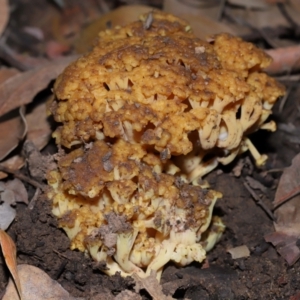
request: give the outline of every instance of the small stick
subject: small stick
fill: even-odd
[[[259,206],[261,206],[266,213],[271,219],[272,221],[276,221],[275,220],[274,216],[270,209],[266,206],[264,202],[262,202],[260,198],[257,195],[245,181],[244,184],[244,185],[252,197]]]
[[[37,188],[33,197],[31,200],[28,205],[28,209],[32,210],[33,209],[38,198],[40,194],[40,190],[41,192],[40,188]]]
[[[18,171],[15,171],[8,168],[0,164],[0,171],[4,172],[5,173],[10,174],[17,178],[30,184],[35,187],[41,189],[43,192],[45,189],[45,185],[42,184],[33,179],[30,178]]]
[[[278,200],[276,204],[274,204],[274,206],[273,210],[277,209],[280,206],[292,198],[298,195],[299,193],[300,195],[300,186],[297,187],[292,190],[287,194],[280,199]]]
[[[149,28],[151,27],[153,20],[153,14],[151,11],[147,16],[143,26],[145,30],[151,29]]]
[[[55,276],[54,274],[54,279],[57,280],[58,280],[64,271],[67,264],[68,264],[68,260],[67,262],[66,260],[62,262],[58,270],[57,269]]]
[[[68,260],[70,260],[68,257],[62,254],[58,251],[54,249],[52,249],[54,253],[56,253],[59,257],[64,258]]]
[[[291,85],[290,85],[284,96],[281,101],[279,107],[279,113],[281,113],[282,112],[288,98],[292,89],[295,86]]]

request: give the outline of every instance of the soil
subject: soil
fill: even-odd
[[[264,235],[274,231],[272,221],[261,207],[257,205],[250,195],[244,184],[246,176],[250,176],[265,185],[267,189],[262,198],[266,206],[271,208],[278,180],[281,174],[276,172],[263,176],[264,172],[254,167],[247,154],[238,159],[245,164],[241,176],[235,177],[232,171],[237,162],[225,168],[220,168],[209,175],[206,179],[213,188],[222,192],[224,197],[216,204],[215,213],[221,216],[226,226],[226,230],[221,240],[213,250],[209,252],[205,264],[193,264],[184,268],[177,268],[173,265],[168,265],[163,274],[161,282],[164,292],[171,295],[176,299],[295,299],[300,290],[299,276],[300,270],[300,262],[290,267],[285,263],[283,258],[279,256],[273,246],[264,240]],[[8,232],[16,242],[18,253],[18,264],[24,263],[36,266],[43,270],[60,283],[72,296],[87,299],[109,299],[126,289],[134,290],[134,281],[130,278],[123,278],[118,275],[111,277],[104,275],[94,263],[82,253],[69,250],[69,241],[63,231],[57,228],[57,223],[51,214],[51,203],[42,194],[32,210],[22,204],[17,205],[17,217]],[[252,139],[261,152],[268,153],[269,159],[265,169],[278,169],[290,165],[292,159],[299,151],[299,145],[290,143],[283,131],[278,130],[274,133],[259,132],[253,135]],[[293,88],[282,113],[278,113],[279,102],[275,108],[275,113],[273,117],[277,122],[292,123],[299,126],[299,112],[296,108],[300,93],[300,89]],[[233,260],[227,249],[245,244],[251,251],[250,257]],[[0,262],[0,291],[6,287],[8,275],[2,256]],[[145,299],[152,299],[146,292],[141,296]],[[29,193],[34,194],[32,188],[28,185]]]

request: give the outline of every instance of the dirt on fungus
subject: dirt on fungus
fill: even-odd
[[[226,230],[221,240],[213,250],[208,253],[207,260],[204,264],[192,264],[184,268],[177,268],[173,265],[168,265],[163,273],[161,282],[164,292],[171,295],[176,299],[292,299],[300,289],[298,275],[300,271],[300,262],[289,268],[283,258],[279,256],[273,246],[264,240],[264,235],[274,231],[272,221],[261,207],[257,205],[250,195],[244,184],[246,176],[251,176],[266,187],[263,200],[267,207],[271,208],[279,177],[281,173],[270,173],[266,176],[262,176],[262,171],[254,168],[251,161],[245,157],[241,158],[244,162],[241,177],[235,177],[232,172],[237,163],[209,174],[206,178],[214,189],[222,191],[224,197],[217,202],[215,213],[221,216],[226,226]],[[123,278],[118,275],[111,277],[104,275],[101,271],[102,266],[93,262],[82,253],[69,250],[69,241],[64,232],[57,228],[57,221],[51,214],[51,203],[42,195],[31,210],[21,203],[17,207],[17,218],[10,228],[8,232],[16,242],[18,253],[18,264],[25,263],[39,267],[60,283],[72,296],[87,299],[113,299],[115,295],[126,289],[134,290],[134,281],[131,277]],[[298,152],[299,145],[291,143],[285,138],[285,133],[279,130],[272,134],[261,132],[254,134],[253,138],[260,151],[268,153],[269,159],[265,169],[276,169],[290,165],[292,159]],[[274,119],[278,122],[292,122],[297,126],[298,114],[294,108],[300,91],[296,89],[290,97],[282,114],[276,114],[279,104],[275,108]],[[246,245],[250,250],[250,257],[233,260],[226,250],[240,245]],[[8,278],[8,272],[1,256],[0,261],[0,291],[5,288]],[[151,299],[148,293],[143,292],[142,299]]]

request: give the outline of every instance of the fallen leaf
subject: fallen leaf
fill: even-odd
[[[289,300],[300,300],[300,292],[297,292],[297,293],[289,298]]]
[[[142,297],[140,295],[128,290],[125,290],[123,291],[117,295],[114,299],[117,300],[142,300]]]
[[[19,169],[23,166],[25,162],[24,158],[17,154],[0,163],[0,165],[11,170],[15,171]],[[0,179],[3,179],[7,177],[8,175],[5,173],[1,171],[0,172]]]
[[[228,3],[232,5],[241,6],[246,8],[247,9],[266,9],[268,8],[268,4],[262,0],[250,0],[252,1],[246,0],[228,0]]]
[[[14,110],[0,117],[0,160],[2,160],[18,146],[20,141],[22,141],[25,136],[27,132],[27,123],[24,115],[25,113],[25,109],[22,105],[19,110]]]
[[[1,10],[0,17],[0,36],[1,36],[5,29],[9,19],[9,1],[7,0],[0,0],[0,12]]]
[[[27,131],[26,122],[24,118],[24,107],[22,107],[21,110],[15,110],[8,113],[0,118],[0,160],[3,160],[11,151],[17,147],[19,143],[24,137]],[[11,68],[0,68],[0,85],[10,78],[20,73],[18,70]],[[11,133],[8,136],[7,132]]]
[[[292,161],[292,165],[284,170],[281,177],[276,191],[275,198],[273,202],[274,207],[277,207],[282,204],[289,199],[291,199],[295,196],[297,196],[300,192],[300,154],[299,154],[294,157]]]
[[[3,115],[8,112],[23,105],[30,103],[33,99],[36,94],[42,90],[47,87],[51,80],[55,79],[64,69],[69,63],[75,60],[79,56],[67,56],[62,58],[46,63],[41,66],[29,71],[24,72],[16,75],[10,78],[0,85],[0,115]]]
[[[40,150],[46,146],[50,140],[52,131],[51,130],[46,110],[46,100],[34,106],[32,110],[31,109],[27,115],[26,114],[27,127],[28,125],[27,140],[28,140],[32,141],[36,147]]]
[[[260,190],[262,192],[266,194],[268,191],[268,190],[263,184],[256,180],[252,177],[248,176],[245,177],[246,181],[251,188],[256,190]]]
[[[163,10],[167,12],[175,15],[184,14],[189,14],[194,15],[199,17],[204,16],[217,20],[218,17],[220,12],[220,5],[219,1],[209,1],[189,0],[164,0],[163,6]]]
[[[22,28],[22,31],[32,36],[39,41],[43,41],[45,39],[44,32],[41,30],[42,29],[34,26],[26,26]]]
[[[152,271],[151,272],[150,276],[149,276],[145,278],[141,278],[136,274],[131,275],[134,279],[136,284],[135,287],[135,291],[138,292],[142,289],[144,289],[150,294],[153,299],[154,300],[170,300],[174,299],[173,297],[165,295],[162,290],[162,286],[161,286],[156,278],[156,272]]]
[[[231,254],[232,258],[232,259],[236,259],[248,257],[250,256],[250,252],[249,248],[245,245],[243,245],[241,246],[235,247],[227,250],[227,252]]]
[[[20,280],[18,273],[17,267],[16,256],[16,248],[15,244],[9,235],[4,231],[0,229],[0,242],[2,250],[3,255],[5,260],[5,262],[14,280],[17,291],[16,293],[17,297],[16,299],[23,299],[22,294]]]
[[[70,51],[70,45],[52,40],[51,40],[46,43],[46,47],[45,51],[48,57],[52,59],[54,59],[62,56]]]
[[[275,210],[274,214],[276,218],[276,222],[274,222],[275,232],[269,234],[265,236],[265,240],[272,243],[276,248],[279,254],[286,260],[289,265],[293,265],[300,257],[300,250],[297,244],[300,234],[300,154],[297,154],[292,161],[292,165],[284,170],[279,182],[273,203]]]
[[[197,16],[190,14],[178,14],[178,16],[187,21],[190,25],[194,34],[198,37],[202,39],[204,39],[212,35],[225,32],[234,35],[238,34],[233,29],[225,24],[222,23],[215,20],[214,19],[203,16]]]
[[[15,203],[14,193],[11,191],[7,190],[6,191],[4,187],[3,188],[1,195],[1,202],[3,202],[0,206],[0,229],[2,230],[6,230],[14,220],[16,215],[15,209],[10,205]]]
[[[15,179],[6,182],[5,184],[5,188],[12,191],[14,193],[15,201],[16,202],[28,204],[28,194],[26,189],[22,181],[17,178],[13,178]]]
[[[99,18],[94,21],[84,29],[82,30],[80,35],[78,39],[75,43],[75,48],[77,53],[84,53],[89,50],[90,50],[92,46],[94,41],[98,35],[99,32],[108,28],[113,28],[117,26],[122,26],[134,21],[138,20],[140,15],[148,12],[154,9],[153,7],[142,5],[125,5],[127,6],[122,6],[103,15]]]
[[[72,297],[59,283],[49,277],[45,272],[38,268],[30,265],[22,264],[24,265],[18,265],[17,269],[20,280],[20,284],[22,289],[22,300],[75,300],[76,298]],[[19,300],[18,294],[12,281],[10,280],[6,289],[6,292],[1,300]],[[81,299],[84,300],[83,298],[77,298],[77,300]]]
[[[19,179],[15,178],[15,179],[9,181],[5,183],[0,181],[0,198],[1,202],[0,207],[0,229],[5,230],[10,226],[16,215],[16,210],[11,206],[16,204],[16,202],[22,202],[28,204],[28,196],[27,191],[23,183]]]
[[[286,27],[290,27],[290,25],[286,18],[281,13],[277,5],[267,5],[266,9],[247,9],[247,7],[237,6],[226,6],[226,14],[232,18],[236,23],[236,25],[240,25],[244,26],[258,29],[267,28],[273,28],[281,26]],[[291,17],[296,17],[294,18],[299,19],[299,14],[291,9],[289,11]],[[286,9],[290,6],[285,5]],[[252,1],[248,1],[246,2],[252,3]],[[265,38],[269,38],[267,35]]]
[[[7,68],[4,67],[0,68],[0,84],[2,83],[9,78],[19,73],[20,73],[17,69],[11,68]]]
[[[300,46],[298,45],[294,45],[296,46],[285,47],[274,49],[267,50],[266,53],[270,55],[273,59],[273,60],[270,66],[265,69],[265,71],[271,74],[275,74],[290,73],[293,71],[299,70],[300,68]]]
[[[211,35],[223,32],[226,32],[236,36],[237,32],[231,27],[223,23],[218,21],[219,14],[220,10],[220,6],[218,2],[209,4],[206,4],[199,1],[194,1],[195,3],[190,5],[189,1],[185,1],[187,2],[176,0],[164,0],[164,11],[175,15],[187,21],[190,25],[194,34],[199,38],[204,39]]]
[[[24,144],[23,148],[23,152],[27,162],[28,169],[30,174],[34,179],[41,180],[45,179],[45,177],[48,167],[46,163],[45,164],[46,156],[45,159],[33,142],[29,140],[27,140]]]
[[[27,134],[26,139],[32,141],[35,146],[40,150],[46,146],[49,141],[51,137],[51,130],[50,126],[46,112],[46,98],[45,101],[35,104],[28,112],[26,116],[27,126]],[[25,164],[25,159],[19,153],[15,155],[0,163],[1,165],[10,169],[11,170],[15,171],[21,168]],[[7,174],[3,172],[0,172],[0,179],[6,178]]]

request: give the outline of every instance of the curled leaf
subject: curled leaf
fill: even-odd
[[[16,215],[16,210],[11,206],[16,204],[16,202],[22,202],[28,204],[28,196],[27,191],[23,183],[18,179],[16,178],[12,180],[5,183],[0,181],[0,198],[1,202],[0,207],[0,229],[5,230],[10,226]]]
[[[0,160],[2,160],[18,146],[20,141],[24,138],[27,132],[27,123],[24,115],[25,113],[25,109],[22,105],[19,110],[15,110],[10,112],[4,116],[0,117]]]
[[[51,80],[55,79],[63,70],[69,63],[75,60],[78,56],[67,56],[57,60],[48,62],[32,70],[18,74],[10,78],[1,84],[0,85],[0,115],[3,115],[8,112],[23,105],[30,103],[33,99],[36,94],[42,90],[47,87]]]
[[[70,296],[68,292],[57,282],[49,277],[45,272],[38,268],[30,265],[23,264],[18,266],[18,272],[22,289],[22,300],[39,300],[43,299],[60,300],[76,300],[76,298]],[[17,292],[13,283],[10,280],[6,290],[6,292],[1,300],[19,300]]]
[[[7,0],[0,0],[0,12],[1,10],[0,17],[0,36],[1,36],[5,29],[9,19],[9,1]]]
[[[32,108],[26,115],[26,119],[28,128],[27,133],[26,139],[31,141],[36,147],[36,148],[40,150],[47,145],[51,137],[51,130],[50,125],[47,118],[46,109],[46,105],[45,101],[40,103],[39,103]],[[15,171],[19,169],[23,166],[25,162],[25,158],[19,153],[3,161],[0,165],[1,165],[11,170]],[[7,177],[7,173],[0,172],[0,179]]]
[[[292,161],[292,165],[285,169],[280,179],[273,204],[275,208],[275,212],[276,222],[274,222],[275,232],[269,234],[265,236],[265,240],[273,244],[280,255],[286,260],[289,265],[293,265],[300,257],[300,250],[297,244],[300,234],[300,157],[299,153]]]
[[[15,284],[17,288],[18,294],[21,300],[22,300],[22,294],[20,281],[17,269],[16,254],[16,248],[15,244],[9,235],[4,231],[0,229],[0,243],[2,250],[3,255],[7,266],[14,280]]]

